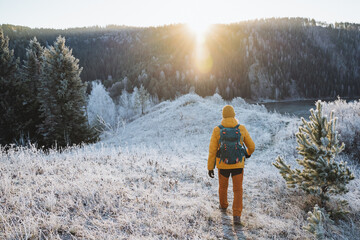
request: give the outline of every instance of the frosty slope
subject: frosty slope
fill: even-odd
[[[237,118],[241,124],[245,124],[256,145],[256,150],[252,157],[247,160],[244,175],[244,207],[242,219],[244,226],[236,229],[232,224],[231,209],[224,215],[218,209],[218,181],[207,177],[207,162],[208,146],[212,130],[221,121],[221,109],[226,103],[217,95],[207,98],[202,98],[194,94],[187,94],[173,101],[165,101],[154,107],[147,114],[124,126],[118,135],[106,138],[102,142],[81,148],[71,148],[61,153],[55,151],[45,154],[35,149],[10,150],[8,154],[2,152],[0,164],[1,174],[0,190],[1,194],[0,223],[0,239],[42,237],[52,238],[119,239],[148,239],[169,238],[182,239],[186,238],[195,239],[245,238],[250,239],[300,239],[312,237],[301,228],[306,224],[306,213],[313,200],[300,191],[288,190],[279,173],[272,165],[277,155],[283,155],[289,163],[295,164],[295,149],[296,143],[294,135],[300,122],[298,118],[268,112],[264,107],[246,104],[240,97],[229,103],[234,106]],[[359,234],[359,220],[360,202],[359,181],[357,177],[349,186],[350,192],[344,197],[349,201],[352,212],[349,220],[338,223],[335,239],[355,239]],[[352,165],[354,175],[359,176],[359,170]],[[232,203],[231,183],[229,189],[229,199]]]

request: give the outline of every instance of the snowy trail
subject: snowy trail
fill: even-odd
[[[246,236],[244,235],[244,231],[246,231],[246,228],[240,225],[235,225],[233,224],[232,215],[228,213],[222,213],[221,219],[222,223],[221,227],[223,233],[224,239],[246,239]]]

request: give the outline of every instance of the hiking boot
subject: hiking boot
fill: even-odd
[[[227,209],[228,208],[222,208],[220,204],[219,207],[219,208],[221,212],[225,213]]]
[[[233,216],[233,221],[235,225],[241,225],[241,217],[239,216]]]

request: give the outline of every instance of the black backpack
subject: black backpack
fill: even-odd
[[[239,127],[239,124],[232,128],[226,128],[221,125],[217,126],[220,128],[220,137],[219,144],[220,142],[220,147],[217,153],[217,157],[221,158],[220,159],[219,164],[222,161],[227,164],[235,164],[243,161],[246,155],[247,155],[245,147],[240,144],[241,140],[241,135]]]

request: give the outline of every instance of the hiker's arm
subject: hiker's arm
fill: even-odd
[[[220,136],[220,131],[219,127],[215,127],[213,130],[211,138],[209,147],[208,164],[208,170],[212,170],[215,168],[216,154],[217,153]]]
[[[244,130],[245,134],[243,135],[245,135],[243,140],[247,148],[247,152],[249,156],[250,155],[254,152],[255,148],[255,144],[250,136],[250,135],[245,127],[244,126]]]

